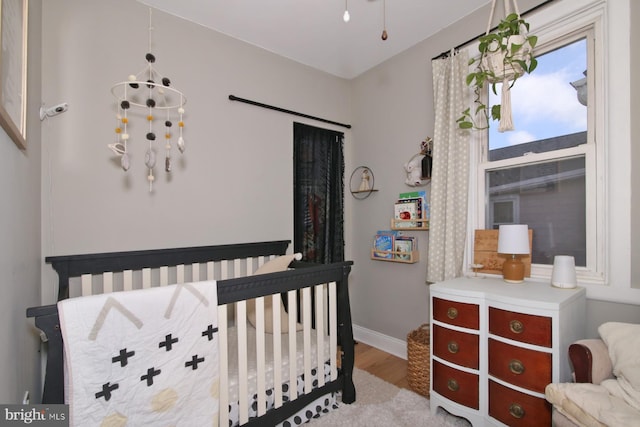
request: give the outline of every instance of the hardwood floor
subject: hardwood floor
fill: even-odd
[[[361,342],[358,342],[355,346],[355,367],[363,370],[401,388],[410,389],[407,380],[407,361]]]

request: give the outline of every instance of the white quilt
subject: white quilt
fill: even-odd
[[[218,426],[219,374],[217,320],[217,289],[215,280],[68,299],[58,303],[65,354],[65,366],[68,377],[67,399],[70,406],[71,426]]]

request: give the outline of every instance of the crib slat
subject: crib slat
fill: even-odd
[[[253,257],[247,257],[245,260],[245,276],[248,276],[246,277],[253,275],[255,270],[253,267]]]
[[[132,270],[126,270],[122,271],[122,290],[124,291],[128,291],[133,289],[133,274]]]
[[[142,271],[142,287],[143,289],[147,289],[151,287],[151,269],[149,268],[143,268]]]
[[[228,351],[228,340],[227,309],[227,305],[218,306],[218,328],[219,350],[219,426],[227,426],[229,417],[229,381],[228,374],[229,370]]]
[[[232,262],[234,262],[234,267],[233,274],[232,278],[236,278],[241,277],[241,259],[236,259]]]
[[[324,310],[325,292],[324,293],[325,286],[321,285],[317,285],[314,287],[315,293],[315,306],[316,344],[316,355],[317,377],[318,385],[319,387],[324,386],[325,382],[324,375],[324,348],[325,314]]]
[[[287,292],[288,296],[288,306],[289,314],[288,312],[289,338],[289,400],[293,400],[297,398],[297,386],[296,388],[297,367],[296,348],[297,350],[296,333],[297,308],[296,291],[292,290]]]
[[[182,284],[185,283],[185,268],[184,264],[181,264],[176,266],[177,279],[176,283],[178,284]]]
[[[331,379],[332,381],[337,379],[337,365],[336,361],[337,347],[337,293],[336,282],[331,282],[329,285],[329,316],[330,344],[331,366]]]
[[[311,287],[306,287],[302,289],[303,323],[303,352],[304,374],[304,393],[306,394],[311,392],[313,385],[311,370],[312,370],[311,349]]]
[[[103,292],[106,293],[112,293],[113,291],[113,272],[106,272],[104,273],[103,274]]]
[[[266,412],[266,387],[265,338],[265,322],[264,297],[256,298],[256,346],[257,368],[257,400],[258,406],[257,411],[259,417]]]
[[[192,263],[191,267],[192,273],[192,280],[193,282],[197,282],[200,281],[200,271],[201,265],[198,263]]]
[[[225,260],[223,261],[221,261],[221,275],[220,279],[224,280],[229,278],[229,271],[228,273],[229,267],[229,261]]]
[[[83,274],[81,277],[81,295],[83,296],[87,296],[92,295],[92,275],[90,274]]]
[[[169,270],[168,266],[161,266],[160,269],[160,286],[167,286],[169,283],[168,274],[168,270]]]
[[[236,321],[238,337],[238,371],[239,375],[238,382],[239,404],[239,416],[240,424],[245,424],[248,420],[248,372],[247,341],[246,301],[239,301],[236,305]]]
[[[207,262],[206,267],[206,279],[209,280],[213,280],[215,279],[214,275],[215,270],[215,266],[214,262],[210,261],[212,262]]]
[[[273,349],[274,353],[273,357],[274,363],[274,382],[275,388],[274,405],[277,408],[283,405],[282,391],[282,387],[276,385],[282,384],[282,366],[281,329],[281,319],[280,315],[281,305],[281,298],[279,294],[275,294],[271,296],[272,300],[273,314],[272,312],[273,320]]]

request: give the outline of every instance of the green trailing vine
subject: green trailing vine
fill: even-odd
[[[482,100],[482,95],[486,84],[490,84],[492,92],[497,95],[496,85],[503,82],[503,78],[487,65],[490,55],[502,53],[502,70],[516,70],[509,79],[511,88],[520,76],[531,73],[536,68],[538,63],[532,51],[537,43],[538,38],[534,35],[528,35],[530,25],[516,13],[512,13],[502,20],[495,31],[480,37],[478,47],[480,56],[469,60],[468,66],[476,64],[475,70],[466,76],[466,84],[474,87],[474,107],[470,107],[463,111],[461,117],[456,121],[461,129],[488,129],[490,119],[499,121],[502,113],[500,104],[493,105],[490,109]],[[478,123],[473,119],[479,115],[485,118],[486,126]],[[514,36],[524,36],[521,43],[514,42]]]

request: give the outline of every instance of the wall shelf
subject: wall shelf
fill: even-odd
[[[372,260],[393,262],[413,264],[419,262],[419,252],[417,251],[408,252],[390,251],[383,251],[371,249],[371,258]]]
[[[400,219],[391,219],[391,230],[404,230],[425,231],[429,230],[429,220],[419,219],[402,220]],[[419,227],[415,226],[416,227],[411,226],[410,227],[411,223],[417,223],[422,222],[422,226]]]

